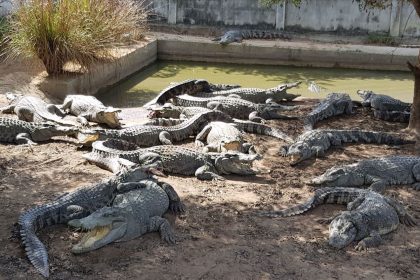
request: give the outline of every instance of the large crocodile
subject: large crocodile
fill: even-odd
[[[26,96],[19,94],[7,93],[6,96],[10,103],[9,105],[0,109],[0,113],[15,113],[20,120],[31,122],[42,122],[49,121],[57,123],[63,125],[74,125],[77,123],[62,119],[66,115],[58,107],[57,105],[52,104],[48,104],[40,98],[32,96]]]
[[[77,119],[82,125],[87,126],[89,121],[99,123],[103,123],[107,125],[112,128],[116,128],[121,126],[118,116],[118,114],[122,110],[111,107],[107,107],[101,102],[93,96],[79,95],[67,95],[63,103],[60,107],[61,110],[67,111],[73,115],[77,116]]]
[[[20,120],[8,118],[0,117],[0,142],[12,143],[21,144],[28,144],[32,145],[37,143],[34,142],[48,141],[55,136],[72,136],[80,130],[74,127],[64,126],[60,126],[50,123],[45,122],[39,123],[28,122]]]
[[[307,117],[304,122],[304,130],[312,130],[316,123],[322,120],[330,117],[339,115],[344,114],[351,114],[353,107],[353,103],[348,94],[342,93],[329,93],[326,98],[319,103]]]
[[[299,106],[285,106],[273,103],[265,104],[258,104],[238,98],[222,97],[214,97],[208,98],[196,97],[188,95],[182,95],[173,99],[175,105],[190,107],[202,107],[212,109],[216,109],[224,112],[234,118],[247,119],[257,122],[261,122],[266,119],[295,119],[296,117],[281,114],[281,112],[293,110]]]
[[[289,40],[290,36],[283,34],[285,33],[268,31],[258,30],[230,30],[232,31],[227,31],[224,35],[220,37],[216,37],[213,41],[218,41],[220,44],[225,45],[235,42],[241,43],[243,39],[285,39]]]
[[[335,167],[329,169],[323,174],[313,179],[309,183],[312,185],[323,187],[329,187],[333,186],[342,187],[358,187],[367,185],[371,189],[378,192],[382,192],[392,185],[399,185],[410,184],[415,190],[420,190],[420,157],[412,156],[389,156],[379,158],[364,160],[353,164]]]
[[[375,117],[384,120],[388,121],[401,122],[408,122],[410,117],[410,113],[411,105],[410,103],[403,102],[399,100],[389,96],[381,94],[377,94],[371,91],[365,90],[358,90],[357,93],[362,99],[361,104],[366,107],[370,107],[373,109]]]
[[[293,82],[295,83],[281,84],[276,87],[267,89],[255,88],[238,88],[227,90],[220,91],[216,91],[209,93],[204,93],[204,92],[196,94],[193,96],[202,97],[212,97],[219,96],[232,97],[236,97],[255,103],[259,103],[280,102],[284,100],[290,101],[300,96],[295,94],[287,93],[288,89],[298,86],[301,82]]]
[[[188,137],[196,135],[203,126],[212,121],[218,120],[231,121],[233,120],[227,115],[219,111],[209,111],[195,116],[177,125],[171,126],[140,125],[117,130],[113,129],[99,130],[95,130],[96,136],[96,140],[102,140],[112,138],[122,139],[136,144],[140,146],[147,147],[163,144],[172,144],[173,141],[181,141],[187,139]],[[83,133],[80,133],[80,139],[84,137]],[[92,136],[89,131],[89,137],[92,138]]]
[[[294,143],[288,146],[283,146],[280,153],[283,156],[289,157],[290,164],[294,165],[302,161],[315,156],[318,157],[323,156],[328,149],[333,146],[340,146],[344,143],[368,143],[393,145],[410,144],[415,143],[415,141],[407,140],[389,133],[381,132],[357,130],[349,130],[317,129],[313,130],[307,131],[297,137]]]
[[[49,273],[48,262],[48,255],[45,247],[36,235],[37,231],[48,226],[56,224],[64,224],[73,219],[81,218],[86,216],[98,209],[111,204],[118,192],[117,188],[120,183],[131,182],[136,182],[150,177],[150,175],[144,167],[133,167],[125,170],[113,177],[97,184],[90,186],[81,188],[75,191],[60,197],[54,201],[30,209],[19,217],[20,234],[24,245],[26,253],[30,261],[43,276],[48,277]]]
[[[71,250],[73,253],[78,254],[94,250],[102,247],[112,242],[118,242],[132,240],[148,232],[159,231],[162,239],[169,243],[175,243],[175,237],[168,220],[161,216],[170,209],[176,214],[184,212],[184,207],[173,187],[168,184],[154,181],[155,180],[141,180],[143,181],[121,184],[119,185],[120,189],[124,187],[124,193],[117,195],[113,201],[112,206],[100,208],[88,216],[80,219],[74,219],[67,222],[70,226],[89,231]]]
[[[170,145],[157,146],[148,148],[139,148],[134,144],[121,140],[113,139],[109,139],[105,141],[97,141],[92,144],[93,151],[83,156],[87,160],[113,172],[117,172],[126,165],[137,164],[158,167],[165,172],[183,175],[194,175],[201,180],[213,180],[211,179],[224,180],[219,174],[255,175],[255,171],[251,168],[253,161],[259,159],[260,155],[249,155],[238,153],[204,153],[188,148]]]
[[[286,217],[301,214],[321,204],[347,204],[347,211],[344,211],[332,218],[324,219],[324,222],[330,222],[329,231],[329,244],[334,247],[340,249],[345,247],[355,241],[359,241],[356,246],[356,250],[362,250],[380,245],[383,241],[381,236],[396,230],[399,224],[402,223],[408,226],[412,226],[416,224],[415,220],[410,216],[399,202],[375,192],[367,190],[354,188],[337,188],[323,188],[316,190],[314,196],[304,203],[281,211],[259,213],[263,216],[276,217]]]

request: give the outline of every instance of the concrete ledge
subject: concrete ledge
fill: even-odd
[[[376,70],[397,70],[408,71],[406,64],[406,60],[416,61],[419,49],[376,46],[358,45],[324,44],[309,42],[302,42],[254,40],[247,40],[240,44],[236,43],[224,46],[205,38],[164,34],[158,34],[158,59],[169,60],[233,63],[244,64],[281,65],[287,65],[311,67],[333,67]]]
[[[94,67],[88,73],[80,74],[74,74],[64,75],[60,77],[48,77],[37,85],[44,93],[62,99],[69,94],[84,94],[95,95],[100,89],[117,83],[123,79],[151,64],[157,59],[157,43],[156,38],[146,43],[143,43],[122,48],[118,50],[120,56],[115,62],[103,64]]]

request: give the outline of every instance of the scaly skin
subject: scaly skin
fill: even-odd
[[[93,96],[79,95],[67,95],[63,103],[60,107],[60,109],[67,111],[71,114],[77,116],[79,122],[83,125],[88,125],[88,121],[105,124],[112,128],[116,128],[121,126],[118,116],[118,113],[122,111],[111,107],[107,107],[101,102]]]
[[[374,116],[375,118],[387,121],[394,122],[409,123],[409,120],[411,115],[410,111],[382,111],[373,109]]]
[[[260,158],[259,155],[231,154],[230,153],[218,154],[206,154],[192,149],[169,145],[158,146],[147,148],[139,148],[131,143],[125,141],[114,139],[110,139],[106,141],[97,141],[92,144],[93,149],[92,152],[83,156],[87,160],[96,164],[99,158],[100,167],[105,168],[113,172],[117,172],[126,166],[134,164],[140,164],[144,166],[149,166],[158,167],[165,172],[183,175],[194,175],[200,180],[224,179],[218,174],[229,174],[252,175],[256,173],[251,169],[252,161]]]
[[[47,141],[56,136],[69,136],[74,134],[80,130],[73,127],[69,127],[59,126],[49,123],[36,123],[28,122],[20,120],[13,119],[0,117],[0,142],[12,143],[21,144],[35,144],[35,142]]]
[[[19,218],[20,233],[25,249],[27,255],[30,261],[41,274],[46,277],[49,277],[48,259],[48,255],[45,247],[36,235],[36,231],[51,225],[66,223],[73,219],[85,217],[96,210],[112,203],[117,193],[117,188],[119,184],[127,182],[136,182],[150,177],[145,168],[136,167],[124,171],[112,178],[92,186],[81,188],[75,191],[60,197],[56,200],[30,209],[23,213]]]
[[[357,250],[362,250],[371,247],[378,246],[382,241],[381,236],[396,230],[400,222],[406,225],[411,226],[415,225],[413,218],[409,215],[401,204],[394,200],[372,191],[360,189],[335,187],[333,188],[322,188],[315,191],[315,195],[306,202],[284,210],[273,212],[266,212],[260,213],[261,216],[276,217],[286,217],[301,214],[321,204],[347,204],[347,211],[342,212],[336,216],[329,219],[325,219],[324,222],[331,222],[329,228],[329,244],[334,247],[340,249],[345,247],[354,241],[359,241],[356,247]]]
[[[199,97],[213,97],[220,96],[231,97],[235,97],[255,103],[281,102],[282,100],[290,101],[300,96],[300,95],[291,94],[287,93],[288,89],[298,86],[301,82],[295,82],[293,83],[285,84],[281,84],[276,87],[267,89],[253,88],[239,88],[228,90],[219,91],[215,91],[210,93],[200,93],[193,95]]]
[[[285,39],[289,40],[291,38],[290,37],[284,34],[279,32],[275,32],[258,30],[233,30],[225,33],[222,37],[218,37],[212,40],[214,41],[218,41],[220,44],[225,45],[235,42],[241,43],[243,39]]]
[[[311,180],[310,184],[321,187],[330,187],[334,186],[341,187],[359,187],[367,185],[371,189],[377,192],[382,192],[392,185],[403,185],[408,184],[412,185],[415,190],[420,190],[420,157],[410,156],[389,156],[373,159],[363,160],[353,164],[335,167],[331,168],[321,175]]]
[[[18,95],[18,94],[7,93],[6,95],[10,102],[10,105],[2,108],[0,108],[0,112],[5,113],[15,113],[20,120],[31,122],[45,122],[47,121],[54,122],[61,125],[67,125],[74,126],[75,123],[62,119],[65,115],[57,106],[52,104],[48,104],[39,98],[39,97]]]
[[[243,119],[248,119],[257,122],[261,122],[265,119],[294,119],[297,118],[280,114],[282,111],[289,111],[298,107],[296,106],[285,106],[271,103],[269,104],[258,104],[237,98],[223,97],[215,97],[207,98],[195,97],[187,95],[183,95],[178,97],[174,98],[175,105],[187,107],[202,107],[210,109],[217,109],[229,115],[234,118]]]
[[[104,207],[97,210],[88,216],[81,219],[76,219],[68,221],[68,225],[89,231],[72,249],[73,253],[78,254],[94,250],[102,247],[112,242],[128,241],[143,235],[148,232],[159,231],[163,240],[169,243],[175,243],[175,237],[167,220],[161,217],[167,210],[171,210],[176,214],[184,212],[184,207],[174,189],[168,184],[148,179],[136,182],[122,184],[118,186],[124,189],[124,193],[116,195],[111,207]]]
[[[327,97],[318,104],[308,116],[305,120],[304,125],[304,130],[312,130],[316,123],[322,120],[330,117],[339,115],[344,114],[351,114],[352,112],[353,104],[351,99],[349,95],[344,93],[330,93]]]
[[[324,130],[318,129],[316,130],[306,131],[297,138],[293,144],[282,147],[280,154],[289,158],[290,164],[294,165],[302,161],[315,156],[317,157],[324,156],[325,152],[332,146],[340,146],[344,143],[368,143],[377,144],[398,145],[415,143],[415,141],[407,140],[401,138],[388,133],[380,132],[357,130]]]
[[[211,121],[218,120],[222,120],[231,121],[231,118],[227,115],[219,111],[210,111],[195,116],[177,125],[171,126],[163,126],[143,125],[135,126],[119,130],[95,130],[96,134],[96,140],[103,140],[111,138],[115,138],[125,140],[136,144],[143,147],[148,147],[163,144],[169,145],[174,142],[178,142],[186,139],[191,136],[196,135],[203,126]],[[89,137],[92,138],[91,132],[89,132]]]

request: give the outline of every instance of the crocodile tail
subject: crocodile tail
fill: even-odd
[[[308,131],[313,130],[314,127],[316,122],[317,122],[317,115],[309,115],[306,119],[305,117],[304,124],[304,131]]]
[[[412,140],[408,140],[398,136],[388,133],[383,132],[367,131],[351,130],[346,133],[344,142],[359,142],[370,143],[381,144],[394,145],[413,144],[416,142]]]
[[[239,120],[235,119],[234,121],[238,128],[248,133],[252,133],[256,134],[269,136],[277,138],[285,141],[289,143],[293,143],[293,139],[279,129],[271,127],[267,125],[259,123],[248,121]]]
[[[283,210],[270,212],[263,212],[259,213],[259,216],[263,216],[275,218],[276,217],[287,217],[301,214],[319,205],[324,204],[346,204],[352,201],[358,197],[361,193],[367,192],[367,190],[354,188],[343,188],[338,187],[334,188],[323,188],[316,190],[314,195],[305,202],[289,208]]]

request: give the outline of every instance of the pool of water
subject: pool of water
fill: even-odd
[[[299,88],[290,89],[290,93],[297,93],[306,97],[321,98],[332,92],[342,92],[349,93],[353,99],[360,100],[355,92],[359,89],[367,89],[386,94],[407,102],[412,102],[414,86],[413,78],[411,72],[357,70],[351,69],[311,68],[283,66],[242,65],[213,63],[192,62],[159,61],[116,85],[98,96],[105,104],[117,107],[135,107],[143,105],[149,101],[172,82],[178,82],[189,79],[205,79],[213,83],[239,84],[244,87],[270,88],[285,82],[303,81]],[[313,93],[308,90],[309,81],[314,81],[323,88],[322,93]]]

